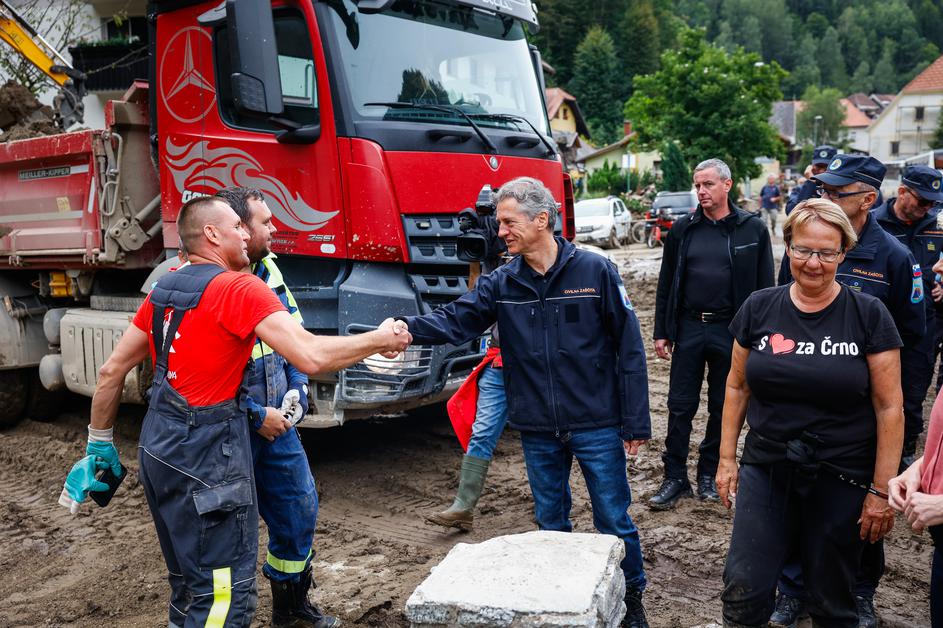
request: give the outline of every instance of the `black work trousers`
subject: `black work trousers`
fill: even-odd
[[[859,537],[858,521],[866,493],[864,489],[841,481],[828,473],[819,473],[815,479],[800,478],[789,466],[745,465],[740,468],[733,530],[724,572],[723,613],[725,625],[743,627],[766,626],[774,607],[777,580],[787,555],[794,552],[799,556],[807,584],[807,607],[815,625],[825,628],[856,628],[859,622],[852,588],[863,544]]]
[[[668,400],[668,423],[663,460],[666,478],[687,479],[687,460],[693,419],[699,407],[701,389],[706,367],[708,388],[708,419],[704,437],[700,444],[697,468],[698,476],[705,475],[714,476],[718,467],[722,412],[724,400],[726,379],[730,368],[733,338],[728,329],[729,320],[706,323],[689,318],[682,314],[679,321],[679,334],[672,351]]]
[[[901,356],[902,389],[904,400],[904,442],[905,446],[914,444],[924,429],[923,406],[929,388],[932,381],[935,362],[936,324],[936,317],[930,316],[927,321],[927,332],[915,346],[902,349]]]

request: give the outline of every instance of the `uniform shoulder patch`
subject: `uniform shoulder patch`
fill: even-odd
[[[619,287],[619,292],[621,296],[624,306],[629,310],[635,310],[629,298],[624,284],[620,282]]]

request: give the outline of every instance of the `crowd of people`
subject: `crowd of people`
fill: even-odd
[[[341,369],[377,353],[391,358],[414,343],[460,345],[491,331],[492,342],[484,359],[448,407],[464,452],[456,498],[446,510],[426,515],[431,524],[469,530],[496,443],[506,424],[519,432],[538,528],[570,532],[570,472],[575,459],[587,484],[596,529],[624,542],[625,626],[645,628],[643,542],[628,512],[632,500],[625,461],[652,437],[645,340],[625,286],[613,262],[553,234],[559,203],[539,180],[520,176],[496,192],[498,234],[507,246],[506,262],[488,269],[465,295],[429,314],[388,318],[373,332],[338,338],[308,334],[269,247],[274,230],[271,213],[259,191],[240,187],[187,201],[177,218],[184,263],[158,280],[101,372],[93,402],[86,455],[68,474],[62,502],[74,506],[105,486],[95,477],[101,469],[122,473],[112,431],[125,374],[149,356],[155,368],[139,445],[140,477],[169,571],[169,626],[249,626],[255,610],[258,517],[269,526],[269,543],[263,573],[272,586],[272,625],[334,628],[340,622],[310,603],[312,545],[318,506],[316,487],[294,424],[308,411],[307,376]],[[829,147],[817,147],[815,170],[793,200],[782,228],[786,254],[776,284],[770,233],[762,217],[734,206],[730,168],[718,158],[698,163],[693,176],[698,209],[676,221],[667,236],[657,290],[654,331],[655,355],[671,362],[662,483],[647,505],[663,511],[692,496],[736,508],[724,576],[723,619],[725,626],[794,626],[805,611],[820,626],[875,626],[873,597],[884,569],[883,540],[900,510],[913,528],[943,540],[943,403],[936,401],[922,458],[915,455],[924,425],[922,410],[940,345],[936,317],[943,293],[935,274],[942,271],[943,231],[936,225],[943,175],[922,166],[905,169],[897,197],[879,201],[885,167],[872,157],[837,154]],[[704,378],[708,387],[708,421],[699,447],[694,490],[687,473],[688,450]],[[943,626],[943,553],[936,547],[930,597],[934,626]],[[764,203],[778,204],[784,194],[764,187]],[[745,422],[749,427],[739,462],[736,454]]]

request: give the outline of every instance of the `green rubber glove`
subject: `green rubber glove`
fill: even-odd
[[[107,462],[96,460],[95,456],[90,455],[83,458],[73,465],[66,479],[63,492],[75,503],[81,503],[87,498],[89,492],[98,491],[105,491],[109,489],[108,485],[96,479],[95,476],[98,471],[106,469],[110,466]]]
[[[118,452],[113,442],[95,442],[89,441],[86,450],[86,455],[100,459],[106,463],[105,467],[110,467],[112,472],[116,477],[120,477],[122,473]]]

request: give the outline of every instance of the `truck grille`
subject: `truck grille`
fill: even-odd
[[[347,403],[368,403],[391,402],[421,394],[422,384],[431,372],[433,347],[413,345],[402,354],[399,360],[390,361],[374,356],[369,357],[356,364],[341,371],[339,380],[341,398]]]

